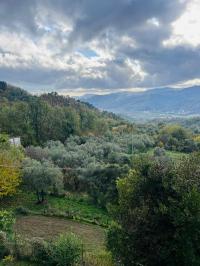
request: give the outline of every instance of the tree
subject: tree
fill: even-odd
[[[23,163],[23,181],[26,186],[31,190],[35,191],[37,196],[38,203],[43,203],[45,200],[45,195],[49,192],[53,192],[51,193],[57,194],[62,190],[63,186],[63,176],[61,170],[53,165],[51,162],[47,161],[40,162],[32,159],[25,159]]]
[[[135,164],[135,169],[131,170],[125,178],[119,180],[117,184],[119,195],[119,205],[116,210],[116,215],[119,226],[112,227],[109,232],[108,239],[108,246],[116,257],[125,265],[166,266],[195,266],[200,265],[200,250],[199,246],[200,238],[200,194],[199,190],[200,186],[199,174],[200,168],[200,155],[193,155],[188,158],[183,158],[181,162],[177,164],[173,163],[169,160],[165,160],[164,157],[158,157],[153,161],[149,159],[140,163],[139,167]],[[118,245],[113,244],[118,240]]]
[[[128,168],[126,164],[122,167],[116,164],[112,164],[114,165],[108,165],[97,167],[98,166],[93,166],[86,170],[85,175],[85,177],[88,182],[88,192],[92,199],[94,203],[100,206],[105,208],[108,203],[116,203],[118,194],[117,195],[116,182],[117,178],[118,178],[124,175],[128,172]]]
[[[198,148],[196,143],[195,142],[192,138],[192,133],[188,130],[184,128],[179,125],[166,125],[161,131],[158,137],[158,144],[161,143],[163,144],[166,149],[171,150],[175,150],[185,152],[191,153],[189,152],[197,151]]]
[[[20,163],[23,156],[23,154],[20,149],[13,147],[11,147],[6,136],[7,135],[0,135],[0,198],[6,196],[14,194],[21,181],[21,176]]]

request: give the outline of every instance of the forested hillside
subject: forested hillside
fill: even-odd
[[[0,82],[0,130],[7,133],[11,136],[20,136],[24,145],[37,144],[41,144],[49,140],[59,140],[63,142],[71,135],[100,135],[104,133],[109,129],[123,122],[122,120],[113,114],[99,111],[91,105],[86,103],[81,102],[69,97],[60,96],[56,93],[44,94],[40,96],[34,96],[19,88],[14,87],[4,82]]]

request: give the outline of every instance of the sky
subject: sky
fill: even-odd
[[[26,89],[30,92],[37,93],[56,91],[61,94],[75,96],[86,94],[103,94],[124,91],[135,91],[168,86],[179,88],[191,86],[200,84],[200,0],[194,0],[68,0],[0,0],[0,79]]]

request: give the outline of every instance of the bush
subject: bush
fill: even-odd
[[[5,256],[9,255],[9,250],[7,240],[6,233],[1,231],[0,232],[0,260],[4,258]]]
[[[39,238],[36,238],[32,239],[32,260],[40,264],[41,265],[50,265],[50,244],[43,240],[44,239]]]
[[[10,265],[13,265],[14,259],[15,258],[11,255],[6,255],[8,256],[5,256],[2,262],[3,265],[8,265],[6,266]]]
[[[4,210],[2,211],[0,211],[0,231],[6,232],[6,233],[9,237],[12,236],[13,232],[13,227],[15,220],[15,219],[12,213]]]
[[[55,263],[55,265],[62,266],[66,266],[66,265],[70,266],[80,261],[81,253],[81,243],[79,239],[73,234],[68,234],[64,235],[61,235],[57,240],[52,246],[51,254],[52,258],[52,259]]]
[[[81,243],[80,241],[75,235],[71,234],[65,234],[67,235],[62,235],[54,242],[47,242],[39,238],[37,238],[33,239],[32,244],[32,260],[40,265],[46,265],[51,266],[49,265],[64,266],[70,266],[74,265],[80,261],[81,253]]]
[[[119,225],[115,222],[113,222],[110,226],[107,233],[106,243],[108,250],[110,250],[117,261],[118,259],[119,261],[119,249],[122,249],[123,244],[122,246],[123,231],[120,225]]]
[[[15,257],[16,258],[22,260],[29,260],[32,256],[32,239],[27,239],[19,235],[15,235],[15,238],[13,244],[13,253]]]
[[[20,206],[15,209],[15,214],[20,215],[28,215],[30,212],[28,209],[22,206]]]

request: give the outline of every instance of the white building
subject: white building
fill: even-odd
[[[19,137],[12,137],[14,138],[10,138],[9,141],[11,145],[17,146],[21,146],[21,138]]]

